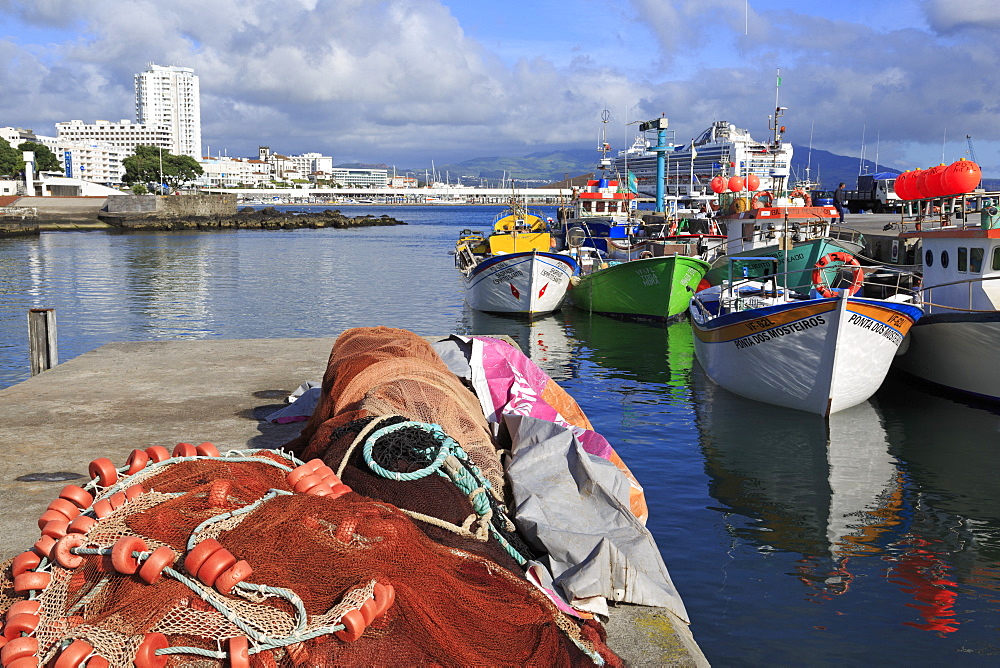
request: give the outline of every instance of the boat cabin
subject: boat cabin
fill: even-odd
[[[926,313],[955,313],[955,309],[979,311],[1000,309],[1000,228],[969,227],[953,225],[902,233],[900,238],[918,238],[921,244],[919,256],[922,263],[923,291]]]

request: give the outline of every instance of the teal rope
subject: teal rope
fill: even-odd
[[[264,503],[274,498],[279,495],[292,495],[292,492],[272,488],[261,498],[241,508],[214,516],[207,519],[200,524],[192,531],[187,544],[187,550],[190,551],[197,544],[196,537],[203,529],[212,524],[237,516],[251,512]]]
[[[406,421],[382,428],[370,434],[363,447],[363,454],[366,464],[376,473],[385,478],[400,481],[411,481],[423,478],[439,470],[444,461],[450,453],[445,439],[451,440],[439,425],[412,421]],[[405,473],[387,470],[377,463],[372,456],[372,452],[375,442],[384,436],[405,428],[417,428],[430,432],[441,444],[433,461],[427,467],[413,472]],[[430,455],[430,448],[420,453]]]
[[[492,489],[492,484],[482,473],[480,469],[471,462],[459,443],[447,434],[440,425],[415,421],[408,421],[382,428],[372,433],[364,443],[363,454],[366,464],[377,474],[385,478],[401,481],[410,481],[422,478],[435,472],[444,477],[449,479],[470,499],[474,512],[482,519],[492,508],[483,491],[473,495],[474,491],[480,488],[487,490]],[[436,457],[428,467],[409,473],[401,473],[387,470],[374,461],[372,453],[375,444],[381,437],[404,428],[418,428],[432,435],[439,444]],[[516,550],[490,521],[488,525],[491,533],[508,554],[523,566],[528,560]],[[450,454],[468,464],[469,469],[462,467],[455,473],[441,471],[441,466]],[[422,454],[429,455],[432,449],[419,450]]]

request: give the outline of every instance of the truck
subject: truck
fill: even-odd
[[[898,174],[890,172],[882,172],[873,174],[863,174],[858,176],[857,190],[846,190],[846,204],[849,211],[853,213],[859,213],[863,211],[879,213],[899,212],[903,203],[894,190],[894,183]],[[812,192],[812,201],[823,200],[820,204],[833,204],[833,191],[824,190]]]

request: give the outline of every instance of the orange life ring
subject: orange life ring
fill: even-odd
[[[824,276],[824,269],[834,262],[840,262],[844,265],[853,267],[853,278],[849,288],[850,295],[854,295],[861,289],[864,279],[864,272],[856,258],[845,252],[832,252],[822,257],[815,265],[812,274],[812,281],[814,289],[823,297],[831,298],[837,295],[826,283]]]
[[[811,206],[811,197],[808,192],[805,191],[800,188],[797,188],[789,193],[789,198],[795,198],[797,197],[803,199],[805,206]]]
[[[766,206],[769,207],[773,206],[774,202],[774,195],[769,191],[759,191],[752,196],[751,203],[751,208],[756,209],[765,208],[765,205],[761,204],[759,200],[762,196],[766,196],[768,201]]]

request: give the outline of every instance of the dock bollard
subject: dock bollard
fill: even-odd
[[[31,369],[31,375],[34,376],[58,364],[58,355],[56,317],[55,309],[47,308],[35,308],[28,311],[29,352]]]

